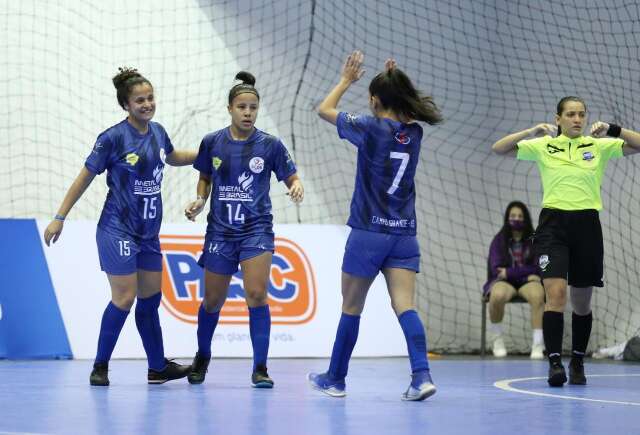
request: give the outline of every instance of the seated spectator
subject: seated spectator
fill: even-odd
[[[505,304],[517,295],[521,296],[530,304],[533,335],[530,358],[535,359],[543,359],[543,344],[542,321],[544,305],[544,291],[541,281],[538,267],[533,252],[532,244],[533,227],[528,209],[522,202],[514,201],[507,206],[504,216],[503,226],[491,243],[488,261],[488,279],[483,288],[484,296],[489,300],[489,314],[491,322],[489,328],[492,350],[495,357],[505,357],[507,353],[503,339],[502,322],[504,315]]]

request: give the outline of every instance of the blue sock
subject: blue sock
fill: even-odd
[[[204,307],[204,302],[200,306],[198,313],[198,326],[197,330],[198,348],[198,352],[199,356],[208,359],[211,357],[211,344],[213,335],[219,319],[220,311],[212,313],[207,312]]]
[[[162,332],[159,320],[158,309],[161,298],[161,292],[147,298],[138,298],[136,303],[135,316],[137,328],[141,337],[148,361],[149,368],[158,371],[164,370],[165,366]]]
[[[400,324],[406,339],[411,367],[413,373],[425,370],[429,370],[429,364],[427,358],[427,342],[424,327],[416,311],[414,310],[407,310],[398,317]]]
[[[250,335],[253,348],[253,355],[254,361],[253,368],[254,372],[257,366],[266,366],[270,337],[270,331],[271,321],[269,305],[266,305],[258,307],[249,307]]]
[[[98,363],[108,363],[110,359],[119,335],[129,313],[129,311],[125,311],[119,308],[111,302],[107,306],[103,314],[100,329],[97,352],[95,362]]]
[[[357,340],[359,330],[360,316],[342,313],[339,323],[333,348],[328,373],[334,379],[341,380],[345,378],[347,374],[349,361]]]

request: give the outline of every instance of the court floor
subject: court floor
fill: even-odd
[[[368,434],[537,434],[544,433],[565,434],[640,433],[640,365],[610,362],[587,362],[588,385],[550,389],[545,383],[546,362],[513,359],[445,358],[431,361],[433,377],[438,389],[436,395],[423,402],[404,402],[399,399],[409,380],[407,359],[400,358],[354,359],[351,364],[346,398],[332,398],[311,389],[304,378],[308,370],[323,371],[329,362],[324,359],[271,359],[269,371],[276,383],[274,390],[255,390],[250,387],[250,359],[220,359],[212,361],[205,384],[193,386],[182,380],[156,386],[146,385],[146,360],[114,360],[110,366],[111,387],[89,387],[90,361],[0,361],[0,434],[281,434]]]

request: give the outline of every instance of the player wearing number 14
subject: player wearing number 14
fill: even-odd
[[[295,203],[303,200],[303,187],[297,175],[296,167],[286,148],[279,139],[255,128],[259,105],[259,94],[254,86],[255,78],[250,73],[241,72],[236,75],[237,83],[231,88],[228,98],[228,110],[231,117],[231,126],[209,134],[202,141],[194,166],[200,173],[197,189],[197,199],[188,205],[185,211],[186,217],[192,220],[203,210],[206,200],[211,192],[211,202],[203,251],[199,264],[205,268],[205,295],[198,314],[198,349],[188,378],[190,383],[199,384],[204,381],[211,356],[211,342],[232,276],[241,265],[245,296],[249,312],[249,327],[254,356],[252,386],[258,388],[273,388],[273,382],[267,373],[267,358],[271,323],[267,294],[267,285],[270,275],[272,255],[275,247],[269,191],[272,171],[279,181],[284,181],[289,190],[288,194]]]

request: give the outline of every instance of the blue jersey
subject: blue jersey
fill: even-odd
[[[340,138],[346,139],[358,148],[355,187],[351,203],[350,216],[347,225],[354,228],[383,233],[402,235],[416,235],[415,190],[414,178],[419,158],[420,145],[423,133],[422,127],[416,123],[405,124],[385,118],[380,118],[364,115],[340,112],[337,119],[337,128]]]
[[[91,153],[86,159],[85,166],[91,173],[100,174],[107,169],[107,184],[109,189],[98,226],[108,232],[122,233],[140,239],[150,239],[158,236],[162,218],[162,209],[161,186],[166,155],[172,153],[174,148],[164,128],[156,122],[149,122],[147,134],[141,134],[125,119],[99,135]]]
[[[194,168],[209,177],[212,185],[211,202],[208,220],[207,233],[221,240],[240,240],[250,235],[259,234],[273,234],[272,225],[271,203],[269,195],[271,172],[281,181],[296,173],[296,167],[286,148],[279,139],[257,129],[247,140],[239,141],[233,140],[228,127],[209,134],[201,142],[197,158],[194,163]]]

